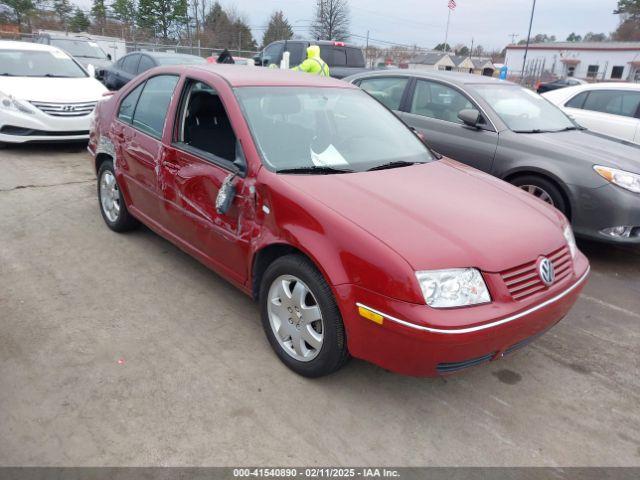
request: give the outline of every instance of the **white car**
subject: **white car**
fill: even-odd
[[[13,143],[86,140],[89,136],[90,124],[95,107],[107,89],[66,53],[59,49],[51,46],[25,42],[0,41],[0,146],[7,143]]]
[[[640,84],[628,83],[597,83],[565,88],[544,93],[541,95],[561,108],[582,126],[590,130],[631,142],[640,144]]]

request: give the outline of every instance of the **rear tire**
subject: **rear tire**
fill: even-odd
[[[99,169],[98,174],[97,190],[100,209],[103,218],[108,227],[115,232],[125,232],[136,228],[140,223],[128,212],[123,195],[117,183],[112,160],[107,160],[102,163]]]
[[[324,278],[311,262],[301,255],[289,255],[276,259],[267,269],[262,277],[260,288],[261,317],[265,333],[273,349],[281,361],[293,371],[305,377],[314,378],[328,375],[340,369],[349,360],[345,330],[340,313],[331,290]]]
[[[522,175],[511,180],[511,183],[519,188],[535,196],[546,203],[549,203],[564,214],[568,216],[568,206],[559,188],[552,182],[542,177],[534,175]]]

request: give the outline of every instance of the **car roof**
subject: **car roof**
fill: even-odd
[[[59,48],[48,45],[28,42],[16,41],[8,41],[0,40],[0,49],[7,50],[14,50],[37,51],[60,51]]]
[[[198,57],[197,55],[169,52],[164,52],[142,51],[129,52],[129,54],[144,54],[149,56],[153,58],[181,58],[188,57],[186,58]]]
[[[221,77],[229,83],[232,87],[255,86],[288,86],[349,88],[354,89],[356,87],[340,80],[327,77],[289,70],[272,69],[259,67],[247,68],[243,66],[234,65],[212,64],[199,64],[195,65],[186,65],[179,67],[182,71],[191,69],[208,72],[215,74]]]
[[[354,75],[352,79],[374,76],[384,76],[395,75],[411,76],[421,78],[444,81],[461,86],[468,85],[482,85],[489,84],[512,85],[516,86],[515,83],[490,77],[474,74],[447,71],[411,69],[385,69]]]
[[[585,84],[577,86],[571,87],[575,89],[574,91],[595,90],[609,90],[613,89],[622,90],[627,90],[640,91],[640,84],[635,83],[617,82],[604,82],[598,83]]]

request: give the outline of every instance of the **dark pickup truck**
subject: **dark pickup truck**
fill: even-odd
[[[329,65],[331,77],[340,79],[366,70],[363,51],[358,47],[346,44],[344,42],[328,41],[285,40],[273,42],[264,48],[254,59],[256,66],[263,66],[267,67],[272,64],[280,65],[284,52],[290,52],[289,67],[294,67],[306,60],[306,50],[311,45],[319,45],[321,52],[321,58]]]

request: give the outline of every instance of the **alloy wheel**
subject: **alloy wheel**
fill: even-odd
[[[267,301],[269,323],[280,346],[287,354],[296,360],[303,362],[308,362],[316,358],[322,348],[324,337],[324,325],[321,309],[314,295],[307,285],[298,278],[292,275],[281,275],[274,280],[269,289]]]
[[[102,208],[105,215],[110,222],[116,222],[120,214],[120,198],[118,186],[114,174],[109,170],[105,170],[100,180],[100,199]]]
[[[553,206],[555,206],[554,202],[552,198],[549,193],[540,187],[535,185],[520,185],[519,188],[534,196],[547,203]]]

